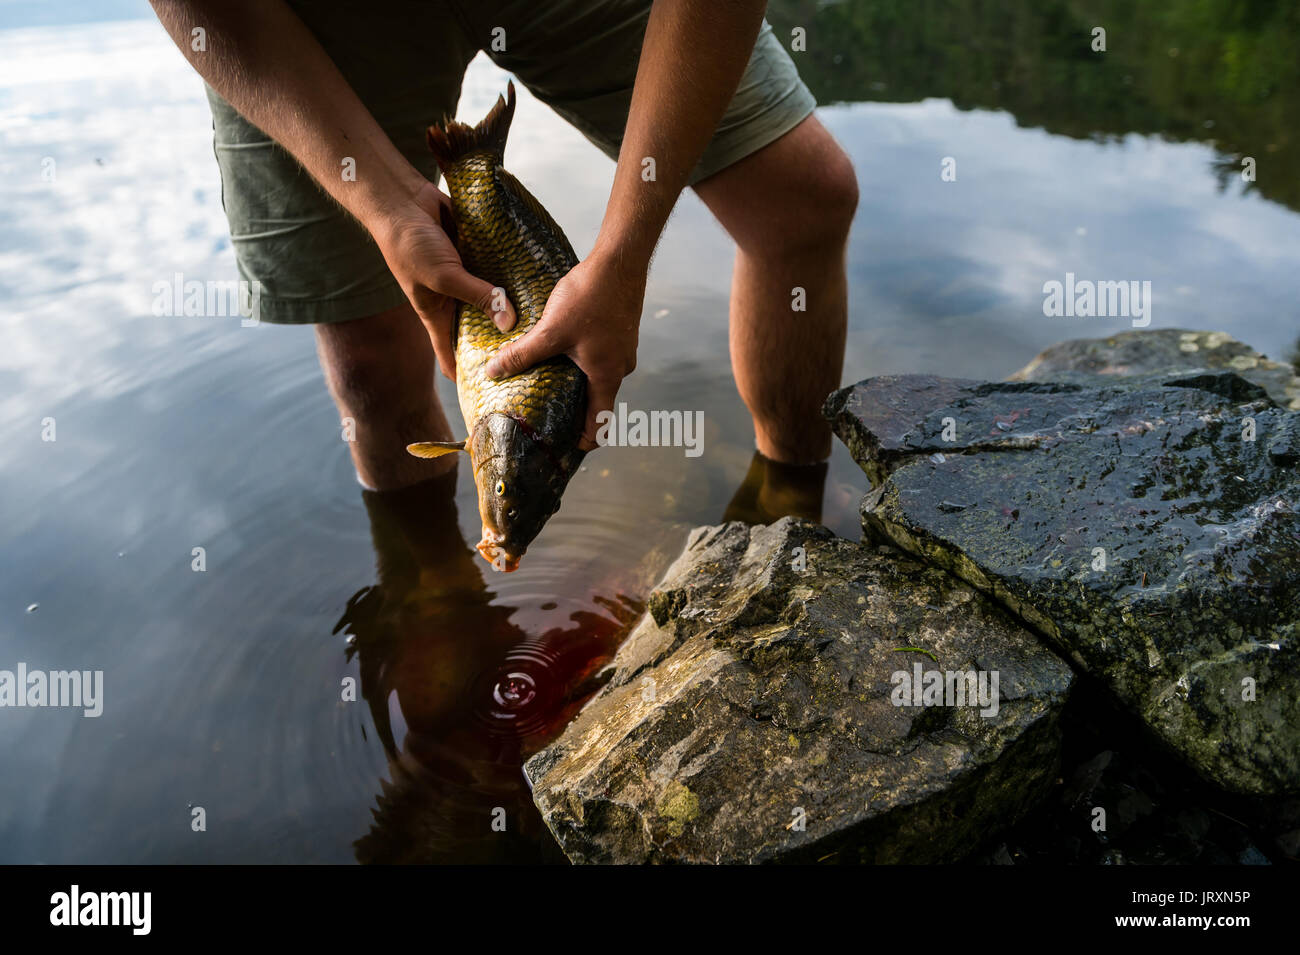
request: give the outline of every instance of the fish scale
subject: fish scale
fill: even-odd
[[[554,421],[554,417],[567,418],[571,409],[557,406],[555,396],[580,389],[585,379],[573,363],[563,356],[551,359],[522,374],[497,382],[486,377],[486,364],[499,348],[523,335],[536,324],[556,283],[578,262],[567,241],[545,243],[536,237],[551,231],[514,192],[521,188],[504,170],[495,156],[486,151],[468,155],[444,171],[457,224],[458,246],[466,270],[504,289],[517,311],[517,326],[503,334],[484,311],[468,304],[459,306],[456,349],[458,392],[468,431],[482,415],[497,411],[522,417],[545,440],[570,421]]]

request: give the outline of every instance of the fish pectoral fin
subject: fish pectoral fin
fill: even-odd
[[[414,456],[422,458],[436,458],[446,454],[466,451],[465,441],[458,442],[415,442],[407,445],[407,451]]]

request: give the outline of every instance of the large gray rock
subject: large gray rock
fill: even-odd
[[[1236,792],[1271,794],[1300,791],[1300,527],[1295,508],[1300,505],[1300,415],[1274,406],[1261,387],[1231,373],[1204,369],[1177,374],[1143,374],[1102,387],[1049,383],[983,383],[914,376],[870,379],[828,398],[827,416],[878,486],[863,500],[863,526],[870,539],[889,542],[958,575],[1029,622],[1082,668],[1098,677],[1172,749],[1209,780]]]
[[[1105,338],[1069,340],[1049,347],[1008,380],[1098,384],[1114,378],[1200,368],[1216,371],[1231,371],[1264,388],[1275,402],[1292,410],[1300,410],[1300,380],[1292,365],[1270,360],[1250,346],[1224,333],[1179,329],[1128,330]]]
[[[992,829],[1010,824],[1039,798],[1054,777],[1059,745],[1057,719],[1072,678],[1068,667],[996,606],[953,577],[887,548],[868,547],[836,537],[823,527],[788,518],[768,528],[737,523],[696,529],[650,600],[650,610],[615,658],[613,676],[556,741],[524,765],[537,806],[566,853],[574,862],[944,861],[969,853]],[[996,713],[968,705],[895,706],[895,672],[913,676],[915,669],[997,672]]]

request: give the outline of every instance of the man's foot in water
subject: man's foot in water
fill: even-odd
[[[825,482],[829,462],[810,465],[794,465],[773,461],[756,451],[746,475],[724,512],[723,521],[741,521],[752,524],[770,524],[786,516],[796,516],[820,523]]]

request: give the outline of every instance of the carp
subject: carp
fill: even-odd
[[[568,356],[555,356],[520,374],[494,381],[484,371],[495,352],[535,327],[556,284],[578,261],[569,241],[549,213],[503,165],[504,148],[516,103],[512,82],[484,119],[474,127],[448,120],[428,128],[428,144],[447,183],[457,247],[466,269],[504,291],[519,317],[514,328],[502,333],[484,310],[462,303],[458,306],[453,334],[458,396],[468,437],[463,442],[417,442],[406,447],[412,455],[429,458],[460,451],[470,454],[482,524],[482,538],[476,548],[496,569],[510,572],[559,505],[564,490],[585,455],[579,446],[585,417],[588,380]]]

